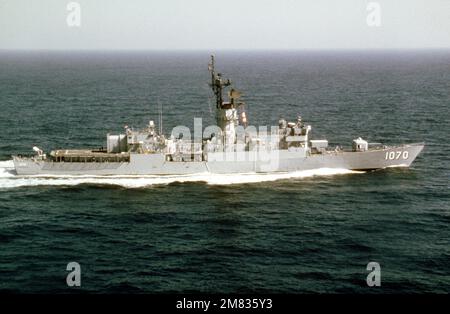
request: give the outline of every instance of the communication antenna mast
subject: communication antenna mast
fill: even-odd
[[[209,84],[214,93],[216,100],[216,107],[219,111],[221,110],[225,110],[230,107],[239,111],[239,119],[241,123],[246,127],[248,124],[248,119],[247,114],[245,108],[245,103],[239,100],[241,96],[240,92],[233,88],[228,91],[228,101],[226,104],[223,100],[223,89],[231,85],[231,80],[222,78],[221,73],[215,73],[215,60],[214,55],[211,55],[211,60],[208,65],[208,69],[211,74],[211,83]]]
[[[214,55],[211,55],[211,60],[209,64],[208,63],[208,68],[211,74],[211,81],[210,86],[212,89],[215,95],[216,99],[216,108],[221,108],[223,103],[223,96],[222,92],[223,88],[228,86],[231,85],[231,81],[227,78],[226,80],[222,78],[221,73],[216,73],[215,70],[215,62]]]
[[[157,102],[159,107],[158,109],[159,113],[159,134],[162,135],[163,129],[163,116],[162,118],[163,112],[163,106],[159,99],[158,100]]]

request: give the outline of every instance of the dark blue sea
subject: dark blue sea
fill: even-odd
[[[423,51],[303,51],[280,52],[216,51],[217,68],[242,91],[251,125],[277,125],[278,118],[295,119],[300,113],[305,122],[312,125],[314,138],[327,138],[331,145],[350,146],[352,139],[360,136],[370,141],[391,144],[425,142],[426,147],[410,168],[396,168],[364,173],[323,174],[246,180],[242,178],[171,180],[146,179],[18,178],[9,172],[12,154],[29,154],[34,144],[48,151],[57,148],[96,148],[104,145],[106,132],[121,132],[124,125],[144,127],[150,119],[158,121],[159,106],[163,106],[163,129],[166,134],[176,125],[192,126],[194,117],[203,117],[205,125],[213,123],[214,106],[208,84],[209,52],[35,52],[1,51],[0,59],[0,291],[30,293],[147,293],[151,292],[250,293],[446,293],[450,292],[450,195],[449,190],[450,50]],[[74,261],[81,265],[81,287],[66,286],[67,264]],[[378,262],[381,267],[381,287],[367,287],[368,262]]]

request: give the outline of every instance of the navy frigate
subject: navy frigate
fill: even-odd
[[[311,139],[311,127],[299,115],[291,121],[280,119],[277,126],[255,128],[249,124],[244,102],[241,101],[241,93],[232,87],[230,81],[215,71],[214,56],[212,56],[208,67],[211,77],[210,86],[214,94],[216,111],[216,125],[200,129],[200,136],[195,129],[193,139],[188,129],[181,127],[175,128],[169,136],[164,135],[161,128],[162,118],[160,117],[158,126],[151,120],[144,129],[134,129],[126,126],[123,134],[106,134],[106,148],[92,149],[56,149],[47,154],[37,146],[33,147],[34,154],[29,156],[17,155],[12,158],[17,175],[103,175],[107,176],[122,175],[183,175],[203,173],[219,174],[272,173],[279,173],[326,168],[366,171],[400,166],[409,167],[424,147],[423,143],[404,144],[389,146],[378,143],[370,143],[360,137],[353,140],[348,150],[338,146],[330,149],[327,139]]]

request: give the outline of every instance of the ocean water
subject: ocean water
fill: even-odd
[[[0,292],[65,293],[81,292],[98,293],[190,292],[363,293],[450,293],[450,196],[449,191],[450,51],[437,51],[247,52],[216,52],[217,68],[242,91],[251,125],[275,125],[280,117],[295,119],[299,113],[312,126],[314,138],[327,138],[331,145],[349,146],[352,139],[361,136],[372,142],[391,144],[425,141],[426,146],[411,168],[396,168],[366,173],[327,169],[278,175],[207,175],[159,177],[16,177],[11,171],[11,154],[30,154],[32,146],[37,145],[46,151],[64,147],[104,147],[106,132],[120,132],[125,124],[142,127],[151,119],[158,120],[158,107],[163,106],[165,134],[177,125],[192,126],[194,117],[203,117],[205,125],[212,124],[214,107],[208,85],[208,52],[0,52]],[[66,286],[67,264],[73,260],[81,265],[81,287],[70,288]],[[378,262],[381,267],[381,287],[367,287],[368,262]]]

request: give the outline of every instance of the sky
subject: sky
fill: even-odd
[[[338,49],[409,49],[450,48],[450,0],[383,0],[377,1],[355,0],[221,0],[76,0],[0,0],[0,49],[101,50],[228,50],[317,49],[321,50]],[[79,10],[69,5],[73,1]]]

